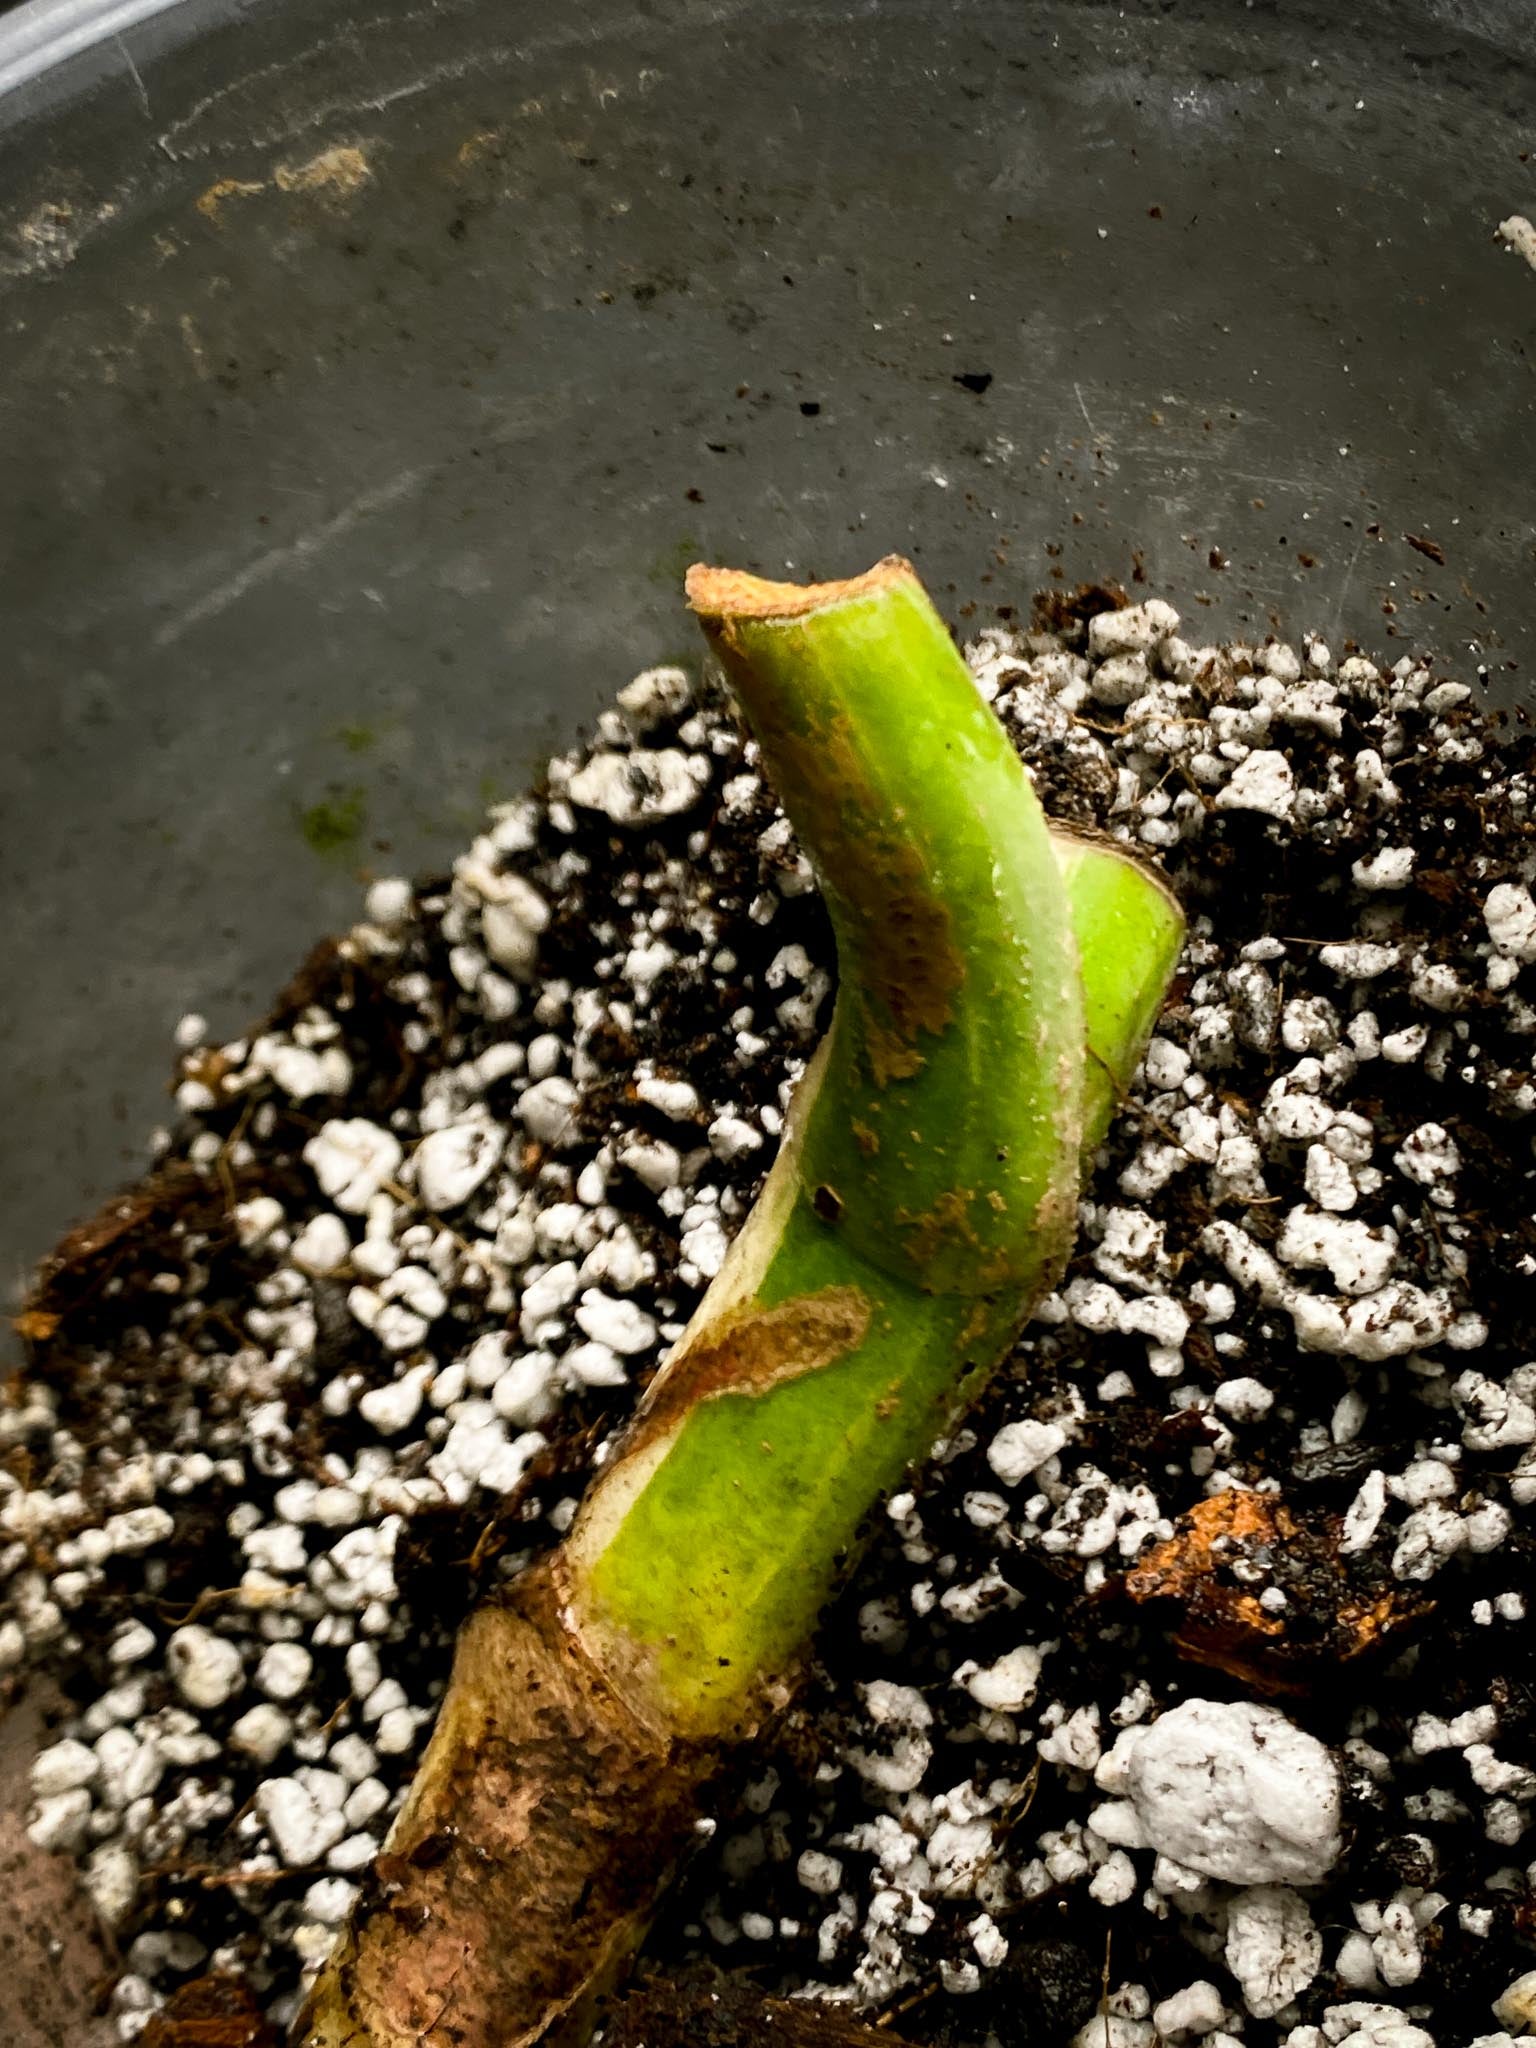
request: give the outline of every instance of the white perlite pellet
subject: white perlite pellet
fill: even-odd
[[[37,1798],[25,1831],[33,1844],[40,1849],[55,1853],[78,1853],[84,1845],[93,1807],[91,1794],[84,1786]]]
[[[550,908],[538,890],[516,874],[500,872],[482,886],[491,893],[481,912],[481,933],[489,958],[516,980],[530,980],[537,966],[540,936],[549,924]]]
[[[1352,863],[1351,875],[1356,887],[1369,892],[1398,890],[1406,887],[1414,870],[1416,855],[1412,846],[1383,848],[1373,855]]]
[[[1003,1483],[1012,1486],[1018,1485],[1064,1448],[1068,1439],[1068,1431],[1059,1424],[1026,1420],[1006,1424],[993,1439],[987,1454],[989,1465]]]
[[[574,1321],[589,1339],[620,1355],[630,1356],[649,1350],[657,1340],[657,1326],[654,1319],[632,1302],[611,1297],[596,1289],[587,1289],[582,1294],[574,1312]]]
[[[45,1799],[88,1786],[97,1778],[100,1766],[96,1751],[73,1739],[65,1739],[42,1751],[32,1763],[30,1782],[34,1798]]]
[[[183,1627],[170,1636],[166,1646],[166,1665],[182,1697],[195,1708],[218,1708],[235,1695],[244,1685],[243,1658],[237,1645],[201,1626],[194,1624]]]
[[[1536,227],[1526,217],[1517,214],[1507,217],[1498,224],[1497,232],[1510,251],[1522,256],[1532,267],[1536,269]]]
[[[407,1371],[396,1381],[362,1395],[357,1403],[359,1412],[380,1434],[387,1436],[397,1435],[408,1429],[419,1415],[432,1374],[430,1367],[421,1366]]]
[[[634,730],[644,734],[657,724],[680,715],[686,708],[692,697],[693,683],[688,671],[677,666],[663,665],[643,671],[617,692],[616,703]]]
[[[465,1122],[429,1133],[417,1148],[412,1161],[415,1184],[423,1202],[434,1211],[460,1208],[494,1171],[504,1149],[504,1136],[496,1126],[480,1122]]]
[[[361,1213],[399,1169],[405,1153],[395,1136],[363,1118],[328,1120],[306,1146],[303,1155],[314,1172],[324,1194],[348,1213]]]
[[[265,1780],[256,1792],[256,1807],[285,1866],[302,1869],[315,1863],[342,1838],[347,1826],[341,1807],[346,1793],[342,1780],[335,1781],[340,1790],[335,1796],[320,1782],[327,1774],[309,1772],[305,1783],[294,1777]]]
[[[813,1850],[802,1851],[797,1862],[797,1874],[800,1884],[815,1895],[828,1896],[836,1893],[842,1881],[843,1865],[840,1859],[824,1852]]]
[[[1150,1726],[1127,1730],[1097,1767],[1097,1784],[1127,1800],[1144,1843],[1177,1862],[1235,1884],[1314,1883],[1326,1876],[1339,1854],[1341,1797],[1338,1770],[1325,1747],[1273,1708],[1195,1699],[1168,1711]]]
[[[956,1668],[953,1682],[963,1686],[978,1704],[997,1711],[1016,1712],[1027,1706],[1036,1694],[1044,1653],[1035,1645],[1022,1645],[1006,1653],[990,1666],[980,1667],[968,1659]]]
[[[292,1722],[287,1714],[270,1702],[262,1702],[248,1710],[231,1727],[229,1739],[232,1747],[252,1757],[261,1764],[269,1764],[282,1752],[292,1735]]]
[[[1268,2018],[1279,2012],[1314,1981],[1323,1963],[1323,1940],[1305,1900],[1287,1885],[1261,1885],[1239,1892],[1228,1908],[1224,1961],[1238,1984],[1249,2012],[1259,2018]]]
[[[311,1653],[301,1644],[293,1642],[272,1643],[264,1652],[256,1668],[255,1681],[257,1687],[273,1701],[290,1701],[299,1698],[308,1687],[313,1665]]]
[[[1260,750],[1248,755],[1217,795],[1215,801],[1218,809],[1260,812],[1281,820],[1289,818],[1295,804],[1295,786],[1293,772],[1284,755],[1276,751]]]
[[[290,1247],[289,1258],[294,1267],[305,1273],[317,1276],[329,1275],[339,1270],[350,1255],[352,1248],[350,1232],[341,1217],[329,1212],[321,1212],[308,1223]]]
[[[1187,2036],[1201,2037],[1210,2035],[1225,2024],[1229,2016],[1223,1999],[1217,1987],[1207,1979],[1200,1979],[1159,2002],[1151,2014],[1156,2039],[1175,2040]]]
[[[565,780],[563,793],[578,807],[599,811],[620,827],[633,827],[687,811],[698,801],[711,775],[707,760],[673,749],[659,749],[640,755],[595,752],[585,766]]]

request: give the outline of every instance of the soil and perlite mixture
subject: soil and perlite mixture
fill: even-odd
[[[1194,648],[1168,605],[1087,592],[967,650],[1053,815],[1129,839],[1161,859],[1191,914],[1190,943],[1158,1035],[1086,1192],[1077,1256],[982,1407],[896,1500],[823,1636],[803,1700],[721,1803],[652,1950],[663,1965],[717,1962],[770,1993],[818,1992],[917,2040],[1021,2048],[1142,2048],[1159,2039],[1261,2048],[1507,2048],[1536,2023],[1536,1924],[1527,1827],[1536,1795],[1536,1668],[1524,1597],[1536,1535],[1536,1237],[1529,1199],[1536,939],[1530,738],[1428,662],[1378,669],[1321,645]],[[344,1917],[424,1746],[462,1612],[566,1529],[586,1477],[716,1270],[773,1153],[793,1085],[829,1014],[835,962],[815,885],[722,697],[680,669],[643,674],[527,802],[502,808],[441,883],[374,882],[357,928],[316,951],[259,1032],[225,1045],[183,1020],[176,1107],[150,1176],[59,1249],[22,1318],[35,1363],[0,1422],[0,1661],[61,1688],[65,1716],[34,1768],[33,1841],[72,1855],[124,1958],[110,2004],[125,2042],[191,1977],[238,1973],[279,2025]]]

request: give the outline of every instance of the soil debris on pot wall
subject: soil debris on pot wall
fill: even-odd
[[[1077,1256],[984,1403],[882,1515],[868,1557],[825,1628],[804,1697],[722,1803],[652,1946],[657,1967],[717,1966],[761,1995],[821,1994],[848,2020],[957,2048],[1149,2048],[1156,2039],[1293,2048],[1504,2048],[1536,2027],[1519,1980],[1536,1966],[1536,1657],[1525,1604],[1536,1536],[1536,1246],[1530,1198],[1536,938],[1531,735],[1430,659],[1387,669],[1320,643],[1197,647],[1167,604],[1089,587],[1030,626],[986,629],[967,655],[1054,814],[1132,841],[1161,859],[1191,913],[1190,941],[1165,1017],[1084,1196]],[[171,1127],[144,1182],[60,1245],[22,1317],[33,1366],[0,1413],[0,1660],[13,1688],[46,1673],[65,1703],[33,1771],[32,1842],[72,1858],[125,1963],[109,1999],[120,2038],[172,2039],[200,1979],[237,1980],[278,2028],[344,1919],[423,1749],[461,1614],[567,1528],[588,1471],[716,1272],[777,1144],[790,1092],[830,1012],[835,964],[815,883],[714,684],[671,667],[639,676],[530,799],[497,809],[449,876],[373,882],[357,927],[316,952],[259,1029],[225,1045],[183,1020]]]

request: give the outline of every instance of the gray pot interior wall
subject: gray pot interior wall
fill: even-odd
[[[855,570],[891,548],[913,555],[956,620],[979,623],[1052,579],[1138,578],[1182,607],[1194,636],[1314,628],[1379,649],[1431,645],[1517,703],[1532,665],[1536,274],[1496,244],[1496,221],[1536,203],[1528,146],[1536,29],[1524,5],[1091,5],[1088,0],[887,0],[874,4],[459,0],[432,7],[187,1],[156,13],[25,8],[0,28],[0,427],[7,479],[0,575],[7,741],[0,758],[8,958],[0,1042],[11,1116],[0,1198],[0,1270],[11,1284],[58,1231],[134,1168],[163,1103],[169,1028],[190,1007],[228,1034],[252,1017],[311,940],[352,916],[359,875],[433,866],[638,665],[694,648],[678,578],[697,554],[798,577]]]

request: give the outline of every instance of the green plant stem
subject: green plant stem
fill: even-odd
[[[699,1784],[791,1689],[799,1657],[875,1503],[973,1398],[1068,1255],[1083,1159],[1095,1149],[1154,1020],[1183,932],[1178,908],[1158,878],[1116,846],[1051,833],[1024,772],[908,565],[892,560],[850,583],[801,589],[716,571],[692,571],[688,589],[760,744],[764,768],[818,870],[834,924],[841,980],[831,1029],[800,1082],[780,1153],[726,1262],[589,1493],[565,1544],[466,1623],[436,1732],[346,1937],[318,1981],[295,2038],[307,2048],[528,2048],[580,2041],[688,1841]]]
[[[851,584],[807,593],[696,570],[689,588],[762,749],[765,766],[815,866],[835,927],[841,984],[827,1043],[798,1091],[793,1127],[746,1231],[653,1389],[623,1449],[590,1492],[567,1549],[572,1606],[580,1627],[657,1723],[714,1738],[748,1724],[778,1693],[873,1505],[970,1402],[1064,1262],[1074,1225],[1080,1154],[1095,1147],[1139,1054],[1177,951],[1183,922],[1163,884],[1117,848],[1053,837],[1021,765],[910,568],[891,562]]]

